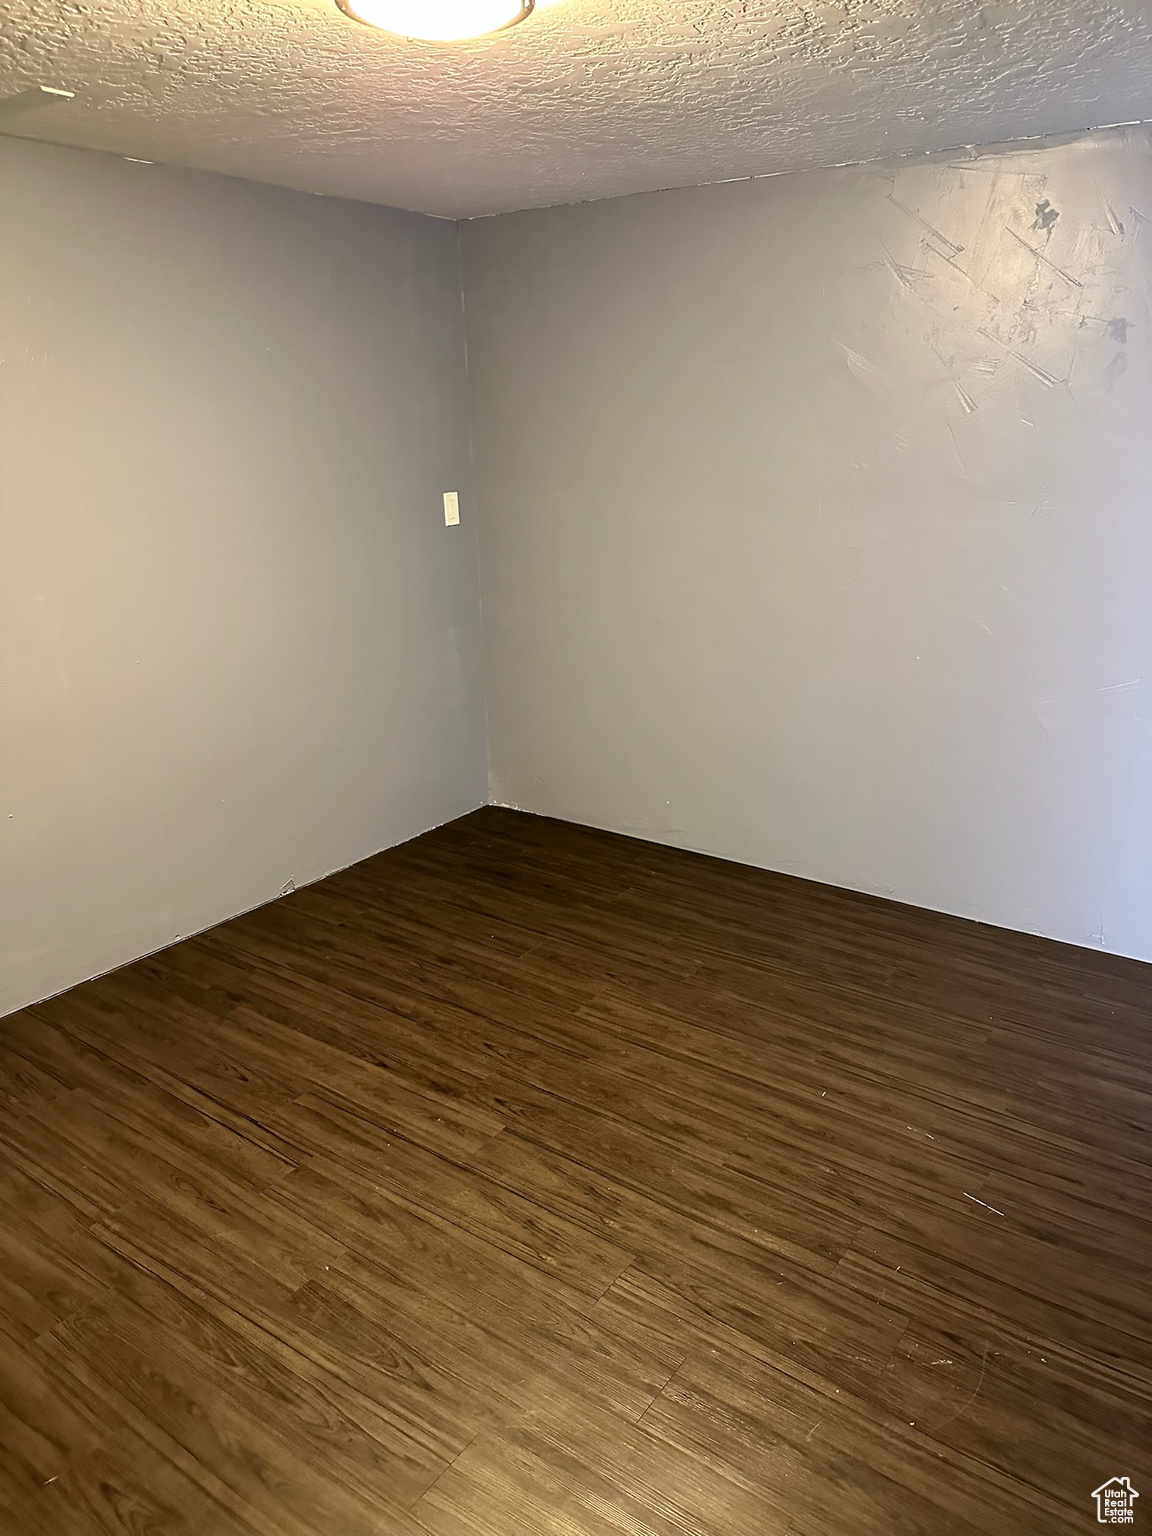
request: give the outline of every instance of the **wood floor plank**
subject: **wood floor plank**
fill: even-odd
[[[1152,1499],[1152,1054],[1152,968],[599,831],[489,807],[136,964],[0,1021],[0,1533],[4,1536],[773,1536],[1063,1536],[1094,1524],[1091,1489],[1119,1474]]]
[[[193,1345],[181,1331],[150,1322],[122,1305],[94,1309],[60,1326],[54,1338],[62,1355],[79,1357],[114,1393],[126,1397],[138,1411],[153,1419],[197,1460],[210,1468],[241,1497],[283,1522],[286,1530],[338,1529],[356,1536],[375,1536],[393,1506],[389,1491],[400,1490],[394,1506],[402,1509],[434,1476],[434,1468],[400,1469],[395,1457],[328,1394],[312,1391],[261,1359],[231,1348],[222,1360]]]
[[[130,1432],[123,1431],[71,1465],[64,1473],[48,1482],[35,1498],[29,1498],[19,1512],[25,1536],[56,1536],[65,1530],[72,1536],[164,1536],[255,1536],[256,1528],[206,1494],[198,1484]]]
[[[323,1283],[367,1317],[381,1317],[398,1330],[404,1344],[443,1376],[456,1376],[484,1399],[474,1410],[477,1429],[514,1422],[543,1402],[593,1408],[634,1422],[639,1419],[680,1363],[683,1352],[639,1321],[577,1310],[532,1284],[518,1285],[519,1275],[498,1288],[469,1292],[465,1285],[439,1279],[416,1297],[410,1281],[399,1281],[393,1272],[363,1259],[348,1257],[331,1268]]]
[[[448,1219],[452,1224],[597,1297],[632,1261],[633,1254],[615,1242],[611,1242],[485,1174],[405,1141],[383,1127],[361,1106],[326,1095],[307,1095],[275,1116],[272,1127],[308,1155],[372,1177],[378,1186]]]
[[[581,1531],[591,1533],[639,1530],[657,1536],[680,1536],[686,1529],[698,1536],[784,1536],[791,1520],[787,1507],[769,1490],[741,1482],[697,1455],[625,1421],[558,1416],[545,1410],[501,1435],[481,1435],[417,1504],[415,1514],[432,1532],[453,1532],[462,1513],[466,1528],[487,1532]]]

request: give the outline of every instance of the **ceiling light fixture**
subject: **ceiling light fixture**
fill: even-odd
[[[525,19],[534,9],[535,0],[337,0],[340,9],[354,19],[383,30],[410,38],[433,41],[453,41],[481,36],[507,28]]]

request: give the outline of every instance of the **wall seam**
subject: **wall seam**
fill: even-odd
[[[457,250],[457,262],[463,332],[463,344],[469,466],[472,489],[472,511],[476,557],[476,572],[481,642],[481,692],[484,715],[484,735],[486,768],[485,805],[493,804],[492,740],[489,707],[487,621],[483,572],[479,478],[477,473],[473,421],[474,395],[469,356],[467,311],[463,248],[461,234],[462,219],[454,221]]]

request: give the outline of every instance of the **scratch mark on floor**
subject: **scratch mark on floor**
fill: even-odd
[[[989,1351],[986,1347],[983,1353],[981,1372],[976,1388],[968,1399],[958,1411],[926,1433],[936,1434],[942,1429],[964,1415],[978,1396],[982,1388],[986,1373],[987,1360]]]
[[[965,1197],[973,1201],[987,1210],[1002,1217],[1006,1214],[971,1195],[967,1192],[963,1192]]]

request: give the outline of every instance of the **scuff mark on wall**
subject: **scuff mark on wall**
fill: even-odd
[[[940,382],[949,385],[960,419],[975,417],[985,391],[996,388],[1003,368],[1014,365],[1044,390],[1071,389],[1075,372],[1079,398],[1102,397],[1114,389],[1128,362],[1121,354],[1095,359],[1073,332],[1095,325],[1111,341],[1125,344],[1133,322],[1113,307],[1126,288],[1116,282],[1118,260],[1134,239],[1132,231],[1115,213],[1116,191],[1103,185],[1099,169],[1089,177],[1092,205],[1106,209],[1106,224],[1094,219],[1074,183],[1055,198],[1043,153],[1011,152],[898,173],[886,182],[885,204],[905,221],[879,233],[882,266],[896,279],[895,325],[878,351],[874,326],[868,336],[840,332],[837,342],[854,377],[871,388],[892,390],[908,364],[884,357],[885,348],[921,338],[938,364]],[[1019,392],[1018,422],[1035,431],[1035,409],[1026,392]],[[953,451],[966,474],[963,446],[953,432]],[[1014,263],[1000,242],[1009,239],[1021,258]],[[1024,228],[1040,233],[1043,247],[1020,231]],[[967,292],[956,289],[953,278],[965,283]]]
[[[1143,678],[1137,678],[1089,690],[1067,693],[1040,701],[1037,706],[1037,715],[1047,734],[1072,732],[1097,727],[1108,722],[1142,722],[1148,719]]]
[[[1047,266],[1071,286],[1079,289],[1083,287],[1082,282],[1050,260],[1044,253],[1038,250],[1008,226],[1008,233],[1039,262]]]
[[[1105,367],[1103,374],[1103,381],[1105,392],[1110,393],[1122,374],[1126,371],[1128,365],[1126,352],[1118,352]]]
[[[896,207],[919,225],[940,244],[944,246],[951,259],[960,256],[965,247],[952,241],[933,225],[890,193],[889,200]]]
[[[1037,203],[1035,209],[1035,217],[1032,228],[1037,230],[1050,231],[1059,217],[1058,210],[1054,209],[1048,199],[1044,198]]]
[[[871,389],[887,392],[891,384],[884,371],[852,348],[840,342],[836,343],[844,355],[849,371],[856,380]]]
[[[1065,380],[1060,380],[1020,353],[1010,349],[1011,355],[1035,378],[1046,388],[1053,389],[1057,384],[1069,382]]]
[[[1101,196],[1101,201],[1109,227],[1113,234],[1122,237],[1125,233],[1124,226],[1119,219],[1111,203],[1108,199]]]

